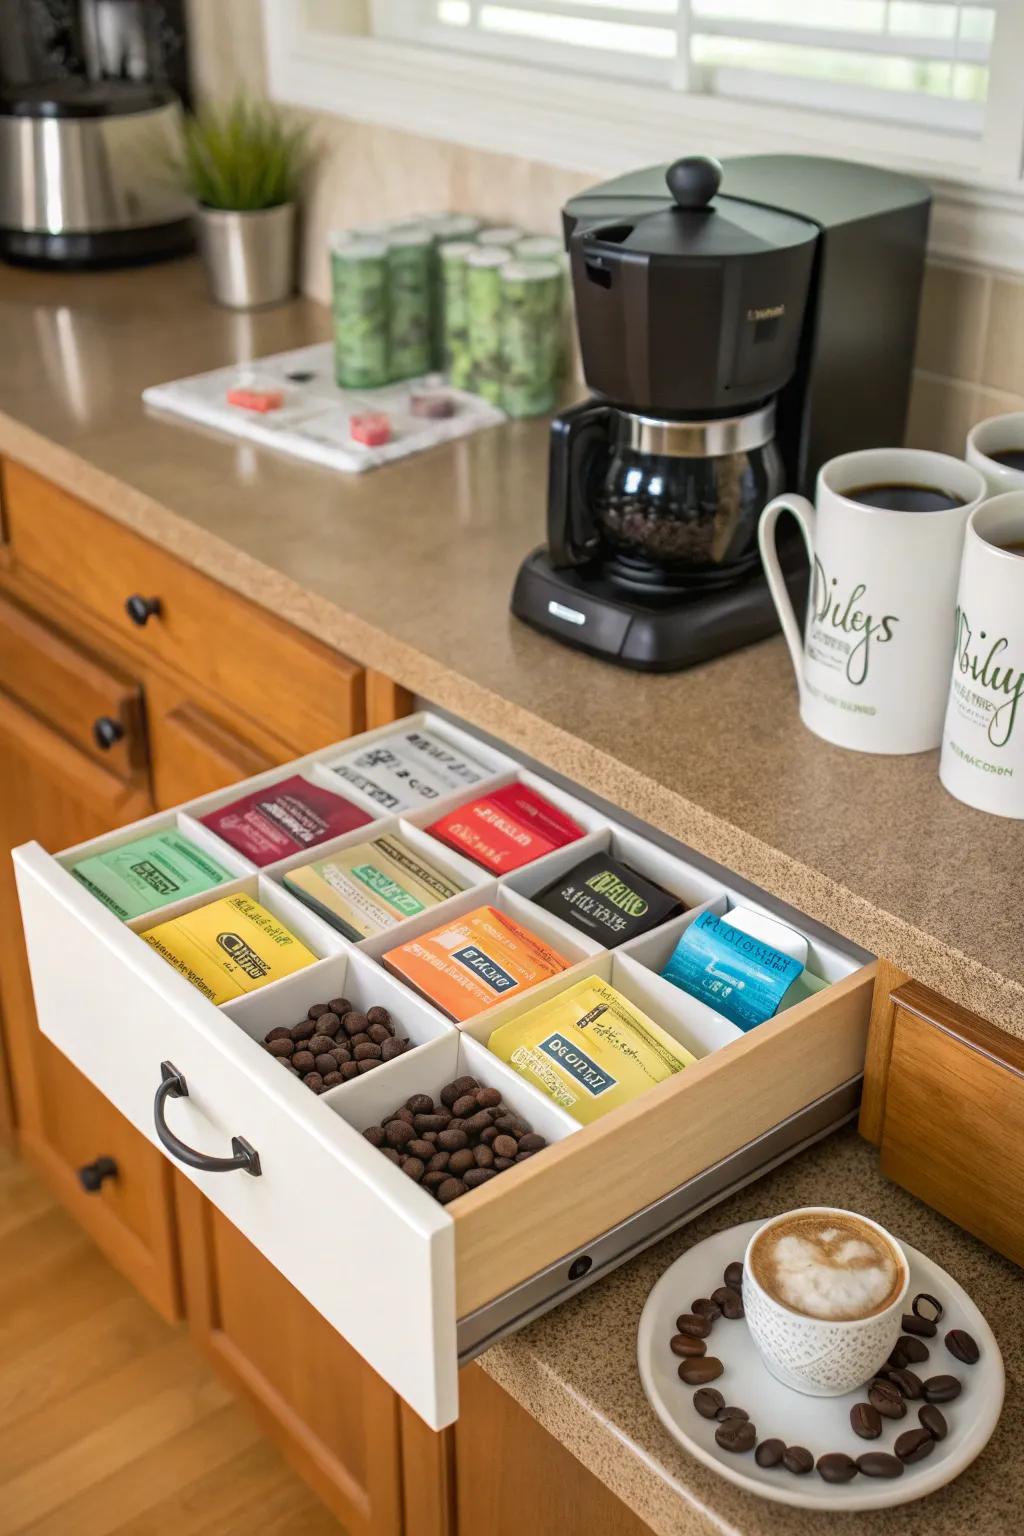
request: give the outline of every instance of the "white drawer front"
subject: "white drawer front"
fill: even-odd
[[[457,1417],[453,1222],[353,1128],[244,1037],[235,1022],[210,1004],[34,844],[16,851],[17,879],[41,1029],[155,1144],[154,1098],[166,1059],[186,1078],[190,1096],[167,1104],[167,1123],[188,1145],[217,1156],[230,1156],[232,1136],[243,1136],[259,1153],[263,1174],[184,1172],[429,1424],[439,1429]],[[458,1039],[453,1031],[450,1038],[453,1076]]]

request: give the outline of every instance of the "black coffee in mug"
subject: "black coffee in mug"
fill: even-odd
[[[1024,471],[1024,448],[1009,448],[1004,450],[985,453],[987,458],[1000,465],[1018,471]]]
[[[865,506],[904,512],[938,512],[967,505],[963,498],[952,495],[936,487],[906,483],[896,484],[869,484],[842,492],[847,498]]]

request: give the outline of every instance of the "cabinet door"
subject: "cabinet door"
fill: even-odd
[[[264,771],[295,756],[293,749],[247,722],[239,725],[219,701],[190,686],[149,674],[146,681],[148,726],[153,792],[158,808],[171,807]]]
[[[20,703],[0,691],[0,993],[20,1144],[52,1189],[113,1262],[166,1318],[178,1316],[180,1307],[169,1170],[163,1158],[78,1070],[37,1031],[10,858],[6,850],[31,838],[56,851],[149,813],[152,807],[145,780],[133,775],[126,779],[100,764]]]
[[[352,1536],[397,1536],[401,1529],[401,1470],[398,1399],[392,1390],[219,1211],[186,1178],[174,1176],[187,1315],[197,1339],[223,1375],[251,1400],[264,1426],[300,1475],[312,1486]],[[373,1306],[372,1278],[367,1276],[366,1306]]]

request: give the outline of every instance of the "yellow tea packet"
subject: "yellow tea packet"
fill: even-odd
[[[256,900],[241,893],[211,902],[145,931],[139,936],[215,1004],[225,1003],[315,962],[317,957]]]
[[[608,983],[592,976],[575,984],[495,1030],[488,1041],[489,1049],[585,1125],[632,1099],[693,1063],[696,1058]]]

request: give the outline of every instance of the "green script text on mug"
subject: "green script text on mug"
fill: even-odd
[[[887,614],[877,617],[859,605],[865,600],[868,590],[866,582],[856,581],[844,595],[836,575],[829,578],[819,557],[814,558],[810,606],[812,621],[808,626],[807,651],[825,666],[842,668],[848,681],[858,687],[867,679],[874,649],[893,641],[899,619],[897,614]],[[847,643],[839,639],[836,632],[849,637]]]

